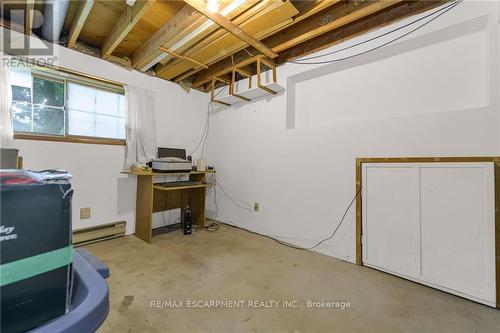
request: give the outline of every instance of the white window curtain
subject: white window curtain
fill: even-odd
[[[8,69],[4,67],[0,67],[0,147],[4,148],[12,146],[13,142],[13,128],[11,108],[11,89],[10,84],[9,73]]]
[[[144,163],[156,157],[156,152],[157,148],[156,137],[155,104],[155,93],[151,91],[142,88],[130,86],[125,86],[126,102],[126,112],[127,116],[126,125],[126,153],[125,168],[129,169],[137,162]]]

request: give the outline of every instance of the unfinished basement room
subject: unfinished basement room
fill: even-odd
[[[500,0],[0,0],[0,333],[459,333],[500,333]]]

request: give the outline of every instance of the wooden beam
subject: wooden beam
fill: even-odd
[[[320,11],[302,20],[298,24],[294,24],[276,34],[266,38],[263,42],[271,47],[274,52],[280,52],[333,30],[375,14],[381,11],[401,3],[401,0],[385,0],[375,1],[371,0],[359,5],[350,2]],[[198,87],[211,80],[214,73],[230,73],[232,66],[231,59],[227,58],[205,70],[199,72],[196,76],[193,82],[193,88]],[[252,56],[239,53],[240,62]],[[249,51],[254,54],[258,51],[254,49]],[[331,19],[330,23],[327,19]]]
[[[143,71],[155,64],[156,59],[161,58],[162,53],[158,48],[161,46],[171,49],[176,44],[186,39],[195,43],[201,40],[217,29],[217,25],[213,24],[204,16],[193,9],[192,7],[186,5],[180,10],[158,30],[140,47],[136,50],[132,56],[132,63],[133,67]],[[246,1],[240,6],[230,12],[226,17],[230,18],[237,16],[254,4],[255,0]],[[228,0],[224,0],[221,4],[227,6],[232,2]],[[196,34],[192,33],[198,30],[203,30]],[[178,51],[176,46],[175,51]]]
[[[225,17],[217,13],[213,13],[208,10],[206,4],[201,0],[184,0],[186,3],[226,30],[234,35],[246,43],[255,48],[270,58],[274,58],[278,56],[278,54],[274,52],[262,43],[257,40],[248,34],[237,25]]]
[[[281,52],[277,61],[278,65],[288,60],[302,57],[332,46],[359,35],[366,33],[373,29],[383,27],[403,18],[423,12],[434,8],[449,1],[447,0],[435,0],[431,1],[427,1],[405,2],[387,9],[376,15],[373,15],[363,20],[356,21],[341,28],[316,37],[294,47],[285,50]]]
[[[169,20],[158,30],[142,45],[134,52],[131,59],[133,67],[142,70],[158,57],[162,53],[159,49],[160,46],[165,46],[170,47],[170,44],[179,40],[186,36],[204,23],[202,14],[197,13],[193,13],[192,7],[184,6]]]
[[[353,22],[364,18],[402,2],[402,0],[380,0],[378,1],[367,1],[363,4],[357,5],[353,3],[349,3],[344,6],[331,9],[314,15],[302,21],[300,25],[294,25],[281,34],[270,37],[266,42],[271,44],[274,52],[280,52],[286,49],[294,46],[313,38]]]
[[[219,60],[224,59],[228,55],[233,55],[240,51],[245,49],[246,44],[243,43],[243,46],[239,45],[236,45],[233,47],[225,49],[225,52],[220,54],[221,56],[211,60],[208,64],[209,66],[215,63]],[[276,26],[272,27],[271,29],[267,29],[255,35],[260,39],[264,38],[273,34],[277,32],[284,26],[288,25],[293,19],[291,19],[284,21]],[[195,68],[175,77],[175,81],[181,80],[191,76],[197,73],[204,68]],[[251,56],[259,54],[258,50],[251,48],[252,51]],[[160,65],[160,69],[164,68]],[[247,55],[249,54],[245,51]],[[158,75],[161,77],[163,75]]]
[[[273,28],[273,30],[265,33],[263,38],[267,37],[303,20],[314,14],[340,2],[340,0],[317,0],[313,1],[297,1],[289,4],[298,10],[298,13],[294,15],[295,17]],[[253,19],[256,14],[269,9],[269,5],[276,6],[280,6],[280,4],[272,0],[262,0],[255,6],[233,20],[233,23],[240,25],[249,19]],[[221,29],[195,45],[193,48],[189,49],[189,53],[195,52],[207,46],[222,36],[227,31]],[[197,69],[191,70],[175,78],[176,82],[180,81],[187,77],[192,75],[201,70],[201,68]],[[160,62],[165,66],[170,59],[166,58]],[[242,47],[231,53],[236,53],[245,47]],[[159,69],[163,71],[164,67]],[[223,57],[220,58],[215,61],[222,59]],[[169,67],[174,63],[170,63]],[[286,3],[281,4],[286,6]],[[285,6],[283,10],[287,9]]]
[[[300,12],[300,15],[296,17],[292,25],[299,22],[327,8],[340,2],[340,0],[319,0],[317,1],[300,1],[294,4]],[[312,7],[300,8],[303,6],[310,6]]]
[[[257,39],[262,39],[274,33],[280,26],[288,24],[291,20],[298,12],[294,6],[288,1],[282,2],[274,1],[271,6],[266,7],[266,9],[257,13],[241,23],[241,27],[251,34]],[[247,44],[232,34],[221,29],[225,33],[208,44],[203,43],[200,48],[198,44],[185,54],[197,59],[208,65],[212,64],[248,46]],[[171,79],[184,76],[197,71],[201,70],[201,68],[192,69],[189,65],[183,62],[173,62],[164,66],[159,65],[155,67],[155,71],[158,76],[165,79]],[[257,49],[253,54],[261,54]],[[239,22],[239,16],[235,21]]]
[[[285,29],[307,18],[332,6],[340,3],[340,0],[318,0],[314,1],[297,1],[292,4],[287,1],[278,6],[283,7],[282,11],[289,10],[289,7],[293,7],[299,13],[293,14],[294,18],[283,22],[280,24],[259,34],[259,39],[268,37]],[[220,56],[205,63],[210,65],[222,59],[227,55],[234,54],[246,47],[244,43],[243,46],[232,49],[224,48],[225,52],[220,54]],[[176,66],[176,62],[172,62],[165,66],[157,66],[155,70],[160,77],[167,79],[172,79],[172,76],[163,74],[172,66]],[[175,82],[181,81],[197,73],[203,69],[201,68],[193,68],[175,77]],[[209,43],[203,44],[199,43],[192,49],[190,49],[188,54],[206,47]],[[239,20],[244,16],[242,15],[234,20],[234,23],[239,24],[245,22]],[[243,14],[251,13],[248,11]],[[278,5],[275,1],[274,5]],[[216,36],[214,34],[209,37]],[[204,42],[208,41],[207,38]]]
[[[178,47],[175,51],[178,53],[189,55],[205,47],[226,34],[228,34],[226,30],[221,28],[217,24],[212,24],[210,28],[210,33],[202,37],[203,34],[196,38],[192,38]],[[253,0],[251,1],[245,1],[244,5],[250,4],[250,6],[242,11],[241,15],[235,15],[233,22],[239,25],[251,19],[262,12],[268,10],[268,8],[273,6],[276,2],[273,0]],[[160,63],[165,66],[168,62],[170,66],[178,61],[170,62],[171,57],[165,57]],[[228,18],[234,17],[231,15],[227,15]]]
[[[35,0],[27,0],[26,2],[25,11],[24,34],[26,35],[30,35],[32,34],[33,24],[33,12],[34,10]]]
[[[192,63],[198,66],[200,66],[204,68],[209,68],[206,65],[194,59],[184,55],[179,54],[175,52],[163,47],[159,47],[160,50],[169,54],[176,58],[182,59]]]
[[[157,0],[146,0],[144,1],[139,1],[135,2],[133,6],[124,6],[126,7],[124,12],[114,26],[111,32],[107,36],[101,47],[101,53],[103,58],[110,56],[115,49],[139,21],[148,10],[155,2]]]
[[[76,42],[73,48],[75,50],[88,55],[96,57],[101,58],[101,50],[97,48],[88,45],[79,41],[77,42]],[[106,58],[107,61],[117,64],[130,70],[132,69],[130,59],[126,57],[121,58],[116,56],[111,55]]]
[[[68,48],[73,48],[77,41],[79,35],[91,10],[95,0],[85,0],[81,2],[76,13],[75,18],[74,18],[69,31],[68,42],[67,44]]]

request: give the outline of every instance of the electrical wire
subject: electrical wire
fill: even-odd
[[[207,128],[205,137],[203,141],[201,154],[201,158],[205,157],[204,156],[205,148],[209,133],[210,127],[210,107],[209,108],[207,118]],[[211,103],[210,101],[210,106],[211,106],[212,101]],[[222,90],[219,91],[219,92],[220,93]]]
[[[348,205],[340,221],[330,235],[317,243],[313,246],[307,247],[296,246],[282,241],[277,238],[289,238],[284,236],[272,236],[255,232],[245,228],[239,226],[235,224],[232,224],[227,221],[219,221],[224,224],[235,228],[240,229],[249,233],[265,237],[274,241],[281,245],[294,249],[299,250],[310,250],[314,249],[328,240],[334,237],[342,225],[350,209],[361,191],[361,188],[360,188]]]
[[[388,35],[403,29],[425,19],[436,14],[437,13],[446,9],[463,0],[459,0],[440,8],[437,10],[424,16],[417,19],[404,25],[389,31],[377,36],[371,38],[337,50],[322,54],[299,59],[298,61],[305,61],[319,58],[338,53],[355,47],[372,41]]]
[[[245,207],[236,202],[236,200],[235,200],[227,194],[223,187],[217,183],[215,185],[216,188],[218,186],[222,191],[223,195],[229,199],[235,206],[241,209],[247,210],[251,212],[253,212],[255,211],[247,207]],[[246,203],[244,204],[246,204],[251,207],[252,206]]]
[[[405,37],[422,28],[446,13],[461,3],[464,0],[457,0],[448,5],[444,6],[433,12],[415,20],[404,25],[377,36],[337,50],[323,54],[300,59],[286,61],[294,64],[309,65],[317,65],[334,63],[350,59],[375,51],[395,42]],[[322,61],[310,62],[303,62],[305,61],[319,58],[338,53],[355,47],[378,39],[403,29],[428,18],[434,15],[437,15],[406,33],[380,45],[368,50],[352,55],[340,58]],[[210,122],[210,109],[213,103],[211,100],[208,105],[207,117],[202,135],[197,145],[189,155],[195,153],[202,145],[202,152],[201,157],[203,157],[209,132]],[[214,97],[223,91],[220,90]],[[247,53],[251,54],[248,50],[244,49]]]
[[[265,237],[274,241],[281,245],[298,250],[312,250],[334,237],[342,225],[350,209],[361,191],[361,187],[350,202],[341,218],[339,222],[331,234],[314,245],[309,247],[302,247],[293,245],[280,240],[277,238],[289,238],[291,237],[279,236],[274,236],[263,234],[256,232],[250,230],[239,226],[229,221],[218,221],[219,207],[217,199],[217,185],[222,190],[224,195],[236,206],[242,209],[245,209],[253,212],[253,211],[245,207],[239,205],[234,199],[230,197],[218,183],[214,180],[214,204],[216,208],[216,212],[215,217],[211,220],[213,221],[211,225],[205,228],[206,230],[213,226],[217,229],[212,230],[217,232],[221,227],[217,224],[219,222],[231,227],[243,230],[249,233]]]
[[[216,217],[212,220],[220,222],[232,227],[241,229],[250,233],[266,237],[284,246],[299,250],[311,250],[315,248],[334,237],[340,228],[344,221],[346,216],[359,194],[361,190],[360,188],[347,207],[340,221],[336,227],[330,235],[312,246],[308,247],[302,247],[293,245],[279,240],[278,238],[290,238],[283,236],[272,236],[259,233],[255,232],[231,223],[227,221],[218,221],[219,207],[217,200],[217,196],[216,187],[218,186],[223,192],[224,196],[226,196],[233,204],[241,209],[245,209],[253,212],[253,210],[238,204],[235,199],[234,199],[225,192],[224,188],[215,181],[214,190],[214,203],[216,207]]]
[[[388,35],[403,29],[427,18],[439,12],[448,8],[461,1],[459,0],[440,8],[437,10],[429,14],[422,17],[397,28],[389,31],[377,36],[371,38],[340,49],[336,50],[326,53],[299,59],[298,61],[305,61],[319,58],[338,53],[372,41]]]
[[[207,137],[208,139],[208,134],[210,119],[210,109],[213,104],[212,100],[208,103],[207,112],[207,117],[205,123],[205,124],[202,135],[198,143],[194,149],[189,154],[190,156],[197,151],[202,144],[203,142],[202,152],[202,156],[200,157],[203,157],[204,149],[206,142]],[[215,97],[219,95],[222,91],[223,90],[219,90],[214,96]]]
[[[215,218],[211,219],[211,223],[210,225],[205,227],[206,230],[209,231],[216,231],[220,230],[220,227],[217,221],[218,216],[219,212],[219,208],[217,200],[216,177],[215,173],[214,176],[214,184],[213,188],[214,192],[214,204],[216,208]]]
[[[371,52],[380,49],[401,39],[409,35],[425,26],[446,13],[455,7],[464,0],[457,0],[451,4],[439,9],[428,15],[424,18],[427,18],[433,15],[438,14],[415,28],[406,33],[380,45],[368,50],[352,55],[340,58],[322,61],[310,62],[302,62],[305,60],[318,58],[337,53],[382,37],[411,25],[423,19],[423,18],[418,19],[404,26],[395,29],[391,31],[367,40],[339,50],[333,51],[329,53],[297,60],[292,60],[286,61],[294,64],[311,65],[315,65],[335,63],[357,57]]]
[[[247,53],[249,56],[253,57],[254,56],[251,52],[246,49],[248,48],[244,48],[244,49]]]
[[[244,207],[241,207],[241,204],[248,206],[253,213],[253,205],[240,199],[234,199],[229,195],[226,193],[229,191],[226,191],[220,182],[216,181],[217,179],[217,174],[214,174],[214,184],[219,186],[223,192],[224,196],[225,196],[232,201],[235,205],[236,206],[243,209],[248,209]],[[239,205],[237,202],[235,201],[239,201]]]
[[[326,64],[338,62],[346,60],[363,55],[382,48],[403,38],[422,28],[446,13],[462,2],[464,0],[457,0],[452,3],[404,25],[374,37],[334,51],[319,55],[300,59],[296,61],[291,60],[287,62],[296,64],[311,65]],[[403,29],[430,17],[432,18],[406,33],[371,49],[361,52],[357,54],[331,60],[312,62],[302,62],[305,61],[320,58],[334,54],[365,44]],[[227,225],[258,235],[268,238],[284,246],[299,250],[311,250],[317,247],[334,237],[337,232],[340,228],[344,221],[346,216],[360,192],[361,188],[355,195],[347,207],[339,223],[330,235],[311,247],[302,247],[289,244],[274,237],[288,238],[283,236],[271,236],[255,232],[228,222],[221,222]],[[201,156],[203,158],[210,125],[210,111],[212,101],[208,104],[207,118],[202,136],[199,142],[195,148],[190,154],[191,155],[195,152],[203,142]],[[214,189],[214,203],[216,207],[216,217],[212,220],[216,221],[219,213],[219,207],[217,202],[216,191],[217,186],[221,189],[223,193],[233,204],[239,208],[254,212],[249,208],[242,206],[229,196],[221,185],[215,182]],[[220,227],[215,223],[218,231]],[[249,54],[251,54],[248,50],[244,50]],[[214,96],[216,96],[223,90],[221,90]]]

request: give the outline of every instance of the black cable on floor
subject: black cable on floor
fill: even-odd
[[[224,221],[218,221],[232,227],[243,230],[250,233],[268,238],[276,242],[281,245],[286,246],[298,250],[311,250],[317,247],[326,241],[334,237],[337,232],[343,223],[350,209],[361,191],[361,187],[351,201],[347,207],[339,223],[330,236],[322,240],[313,246],[309,247],[302,247],[289,244],[278,239],[274,237],[256,232],[247,229]],[[281,235],[276,237],[282,237]]]

